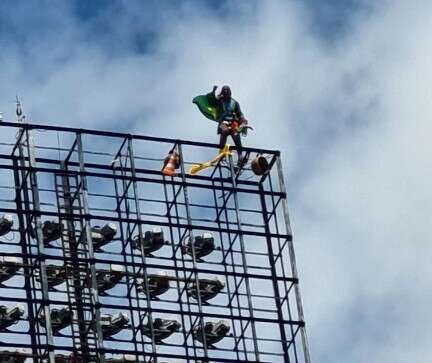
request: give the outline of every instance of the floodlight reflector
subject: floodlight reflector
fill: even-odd
[[[124,313],[120,312],[120,313],[114,315],[106,314],[102,315],[100,321],[101,326],[103,335],[104,338],[108,338],[119,333],[122,330],[128,327],[129,317]]]
[[[177,320],[175,320],[157,318],[153,320],[152,324],[155,343],[160,343],[176,332],[180,331],[181,325]],[[148,320],[147,324],[142,326],[142,331],[145,336],[152,338],[152,330],[150,324],[150,320]]]
[[[125,275],[123,266],[119,265],[111,265],[110,271],[104,270],[97,271],[96,275],[98,288],[99,293],[105,293],[106,291],[111,289],[117,285]]]
[[[0,259],[0,283],[2,283],[10,279],[11,278],[21,269],[22,265],[18,258],[10,256],[5,256]]]
[[[143,251],[147,255],[151,254],[151,253],[159,250],[165,245],[170,243],[164,240],[164,234],[161,228],[156,227],[149,231],[145,231],[143,238],[140,238],[140,236],[136,236],[133,240],[133,244],[134,248],[137,248]]]
[[[194,241],[192,244],[192,239],[189,237],[186,242],[186,243],[182,245],[182,252],[191,256],[193,256],[193,249],[195,249],[195,257],[199,259],[208,255],[214,251],[215,247],[214,238],[211,233],[204,233],[201,235],[194,237]]]
[[[2,236],[10,232],[13,226],[14,221],[12,216],[8,214],[4,214],[0,219],[0,236]]]
[[[162,274],[147,274],[148,287],[150,298],[155,298],[160,295],[168,291],[170,287],[170,282],[169,277],[165,272]],[[137,288],[138,292],[146,294],[147,292],[144,279],[137,279]]]
[[[25,311],[23,306],[19,304],[12,308],[11,309],[6,306],[2,305],[0,305],[0,331],[4,330],[15,324],[17,324],[22,316],[23,316]]]
[[[60,331],[71,325],[73,320],[73,313],[70,309],[65,307],[66,308],[59,309],[55,308],[50,311],[51,324],[52,330],[54,335],[58,335]],[[40,320],[42,325],[46,327],[45,324],[45,319],[42,314]]]
[[[216,278],[214,279],[199,279],[199,285],[198,283],[200,294],[201,300],[206,302],[214,297],[222,291],[226,284],[220,280]],[[188,284],[187,291],[188,295],[193,297],[194,299],[198,300],[198,290],[196,281],[191,282],[193,283]]]
[[[196,340],[203,343],[203,335],[207,345],[212,345],[220,341],[227,336],[230,329],[229,323],[225,320],[221,320],[217,322],[205,322],[203,330],[201,324],[196,325],[193,330],[193,335]]]
[[[60,238],[63,231],[63,225],[57,221],[53,220],[54,221],[45,221],[42,226],[43,239],[44,245],[48,245],[52,242],[57,240]]]
[[[117,233],[117,226],[113,223],[108,223],[103,226],[104,227],[96,226],[92,227],[91,230],[91,235],[93,243],[95,247],[95,249],[99,249],[105,245],[113,241],[114,238]]]

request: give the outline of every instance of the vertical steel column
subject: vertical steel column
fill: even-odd
[[[204,355],[208,359],[208,350],[206,341],[205,336],[204,325],[204,318],[202,310],[201,292],[199,286],[199,278],[197,270],[198,269],[197,264],[195,252],[194,238],[192,228],[192,220],[190,210],[190,206],[188,192],[186,184],[186,174],[184,164],[184,158],[181,143],[178,143],[178,148],[180,161],[181,173],[185,203],[186,212],[187,216],[188,228],[190,231],[189,235],[191,240],[193,269],[194,269],[196,286],[197,290],[197,295],[198,307],[200,319],[199,324],[201,325],[201,329],[203,340]],[[193,327],[190,328],[193,329]]]
[[[232,155],[229,155],[230,172],[233,190],[233,194],[237,224],[239,232],[239,238],[244,272],[246,275],[248,270],[247,266],[242,229],[242,225],[240,215],[240,210],[238,197],[237,192],[237,184],[235,176],[233,159]],[[248,297],[248,305],[250,317],[250,324],[251,322],[253,340],[254,344],[255,358],[258,362],[260,360],[259,355],[259,351],[257,343],[257,337],[256,333],[255,324],[253,320],[253,311],[249,278],[245,276],[245,281],[246,289]]]
[[[82,290],[86,285],[82,286],[79,257],[78,246],[75,235],[75,228],[73,218],[74,210],[70,183],[69,178],[67,164],[64,162],[60,162],[60,167],[63,172],[62,178],[63,198],[65,212],[70,215],[67,219],[67,229],[68,233],[67,246],[65,246],[64,238],[62,237],[63,256],[66,260],[67,256],[71,258],[71,266],[73,270],[71,276],[66,278],[67,294],[71,311],[73,311],[72,304],[72,300],[75,300],[78,321],[77,323],[79,332],[78,332],[80,344],[79,348],[82,352],[84,358],[88,359],[91,355],[87,337],[84,307],[82,299]],[[71,325],[73,343],[75,347],[75,339],[74,322]],[[68,266],[65,260],[63,265],[68,273]],[[60,212],[61,202],[59,197],[58,202],[59,213]],[[70,285],[69,278],[72,283],[72,290],[68,289]]]
[[[126,273],[126,288],[127,292],[126,296],[128,299],[130,318],[131,316],[133,342],[135,350],[135,352],[138,352],[138,346],[137,333],[140,329],[135,322],[132,293],[135,283],[136,275],[135,261],[133,255],[133,250],[131,246],[131,238],[128,237],[129,227],[125,233],[123,223],[121,220],[122,216],[121,204],[123,203],[122,199],[124,199],[127,219],[130,219],[129,208],[129,203],[127,195],[120,196],[119,187],[117,186],[115,161],[112,165],[114,187],[115,193],[115,197],[117,204],[116,208],[118,217],[118,221],[122,244],[122,248],[121,255],[122,255]],[[114,159],[119,161],[120,167],[123,169],[121,159],[122,157],[121,152],[126,141],[125,139]],[[132,278],[129,271],[127,251],[126,250],[129,245],[130,249],[130,256],[132,260]],[[135,287],[135,297],[139,308],[138,294]],[[144,349],[144,341],[141,333],[141,344]],[[122,179],[123,188],[125,191],[125,181]],[[122,169],[121,175],[125,175],[124,174]]]
[[[223,213],[224,214],[226,227],[228,229],[230,228],[229,223],[229,217],[228,210],[231,208],[228,206],[231,193],[226,193],[223,189],[225,185],[223,179],[223,172],[219,163],[218,165],[220,182],[221,188],[222,186],[221,195],[222,200],[221,213],[217,212],[217,217],[219,223],[221,219]],[[228,305],[229,303],[231,319],[233,319],[234,314],[232,305],[235,298],[236,300],[238,313],[241,314],[242,310],[239,288],[243,279],[241,277],[239,283],[236,275],[233,275],[234,285],[234,289],[231,294],[229,287],[229,279],[227,276]],[[247,321],[244,325],[243,320],[239,320],[241,334],[238,336],[236,332],[235,325],[233,323],[233,330],[235,338],[235,349],[238,357],[239,353],[239,346],[241,342],[243,346],[243,353],[247,360],[247,348],[245,336],[245,331],[249,323]],[[235,241],[235,237],[231,239],[231,234],[228,232],[229,245],[226,254],[222,243],[223,260],[225,269],[226,272],[227,270],[225,265],[229,255],[231,262],[232,271],[236,274],[236,265],[234,260],[233,245]],[[216,194],[215,189],[214,192]]]
[[[31,275],[34,273],[30,263],[29,252],[27,244],[27,236],[26,229],[28,229],[29,223],[28,215],[24,219],[24,213],[22,204],[24,203],[21,196],[21,186],[18,168],[17,158],[15,156],[13,159],[15,186],[15,202],[17,210],[17,215],[19,223],[20,241],[21,249],[23,256],[24,286],[26,294],[29,321],[35,321],[35,313],[33,309],[34,307],[32,301],[32,292]],[[32,354],[37,355],[36,333],[35,324],[29,324],[29,330],[32,347]],[[25,222],[27,219],[27,226]]]
[[[191,329],[189,332],[185,332],[184,336],[185,338],[184,345],[186,350],[187,362],[190,362],[189,348],[193,348],[193,353],[192,358],[197,358],[197,351],[202,348],[196,343],[198,343],[193,337],[192,329],[195,325],[197,319],[190,314],[192,305],[187,294],[185,293],[187,310],[184,313],[182,298],[186,290],[186,286],[190,279],[187,276],[185,254],[181,253],[182,280],[184,283],[183,288],[180,288],[179,280],[177,281],[178,293],[178,301],[181,307],[181,312],[184,314],[182,318],[183,326],[185,327],[184,321],[187,316]],[[177,191],[174,183],[171,183],[171,186],[173,199],[169,208],[168,211],[173,207],[175,211],[175,220],[177,224],[181,224],[179,209],[179,204],[183,204],[180,201],[178,204],[177,200],[183,187],[180,185]],[[181,228],[182,227],[176,226],[179,243],[176,249],[176,251],[181,247],[181,243],[187,236],[187,230],[182,233]],[[191,336],[192,346],[188,346],[187,341]],[[169,193],[165,192],[166,199]],[[166,183],[163,184],[166,191]],[[169,205],[168,200],[166,205]],[[201,322],[201,317],[198,318]],[[171,211],[170,213],[170,219],[171,217]]]
[[[175,269],[174,270],[176,278],[176,284],[178,296],[178,300],[177,301],[179,305],[182,324],[183,329],[185,329],[186,324],[186,317],[187,315],[184,310],[183,305],[181,300],[182,290],[180,286],[179,263],[176,257],[176,253],[181,247],[180,242],[176,247],[173,243],[171,244]],[[167,210],[167,216],[170,226],[169,225],[171,241],[174,241],[174,235],[172,223],[171,207],[170,207],[168,199],[168,189],[166,183],[163,183],[164,191],[165,203]],[[187,343],[188,333],[183,334],[186,359],[188,363],[190,362],[189,357],[189,351]],[[177,218],[177,222],[179,222],[178,217],[178,210],[176,202],[174,198],[176,214],[174,218]],[[185,255],[181,254],[182,263],[184,268],[184,256]],[[176,199],[176,195],[174,186],[173,195]],[[183,277],[186,282],[185,275],[183,271]],[[192,338],[193,345],[195,349],[195,343]],[[177,231],[179,235],[180,238],[180,231]],[[193,335],[190,333],[191,337]]]
[[[226,264],[226,259],[228,256],[228,251],[226,257],[223,241],[223,237],[222,232],[219,231],[219,236],[221,240],[222,261],[223,263],[227,290],[228,304],[230,311],[230,317],[232,318],[234,314],[232,303],[235,294],[237,298],[237,302],[240,312],[240,302],[237,290],[231,298],[231,292],[229,279],[228,272]],[[216,212],[216,217],[219,229],[222,229],[222,225],[220,219],[220,217],[224,211],[225,213],[227,223],[228,222],[226,201],[224,196],[223,204],[220,213],[217,199],[217,195],[215,187],[215,183],[212,179],[214,201]],[[236,342],[237,334],[235,324],[233,324],[234,342],[235,342],[234,347],[237,358],[237,360],[240,360],[239,350],[240,340],[243,344],[243,346],[245,357],[247,357],[247,349],[246,344],[244,338],[239,338]],[[220,179],[222,179],[222,171],[219,163],[217,167],[219,173]],[[243,323],[240,319],[241,335],[244,335]],[[237,289],[236,277],[233,276],[235,288]],[[221,180],[221,186],[223,187],[223,183]],[[233,272],[235,272],[235,269],[233,265]],[[223,197],[225,193],[222,191]],[[231,259],[232,257],[232,251],[231,253]],[[232,248],[230,246],[229,250]]]
[[[260,196],[261,202],[266,235],[266,239],[268,252],[268,259],[272,274],[272,278],[273,288],[275,296],[275,300],[277,311],[281,340],[283,347],[284,355],[284,359],[285,363],[290,363],[289,355],[288,350],[288,341],[286,335],[284,324],[282,322],[284,319],[282,309],[281,298],[277,278],[277,274],[276,269],[274,263],[274,255],[272,243],[272,240],[270,236],[271,233],[268,221],[268,215],[264,192],[262,185],[260,183]],[[296,363],[297,363],[297,356],[296,358]]]
[[[268,173],[266,178],[262,178],[260,182],[260,190],[265,191],[262,187],[265,179],[267,179],[270,188],[272,205],[273,209],[271,213],[270,213],[266,222],[270,225],[271,218],[275,219],[274,220],[274,224],[275,230],[277,235],[280,235],[280,231],[279,226],[277,215],[277,208],[278,204],[283,200],[280,198],[278,203],[275,203],[275,199],[271,173]],[[278,252],[274,258],[273,264],[276,264],[277,260],[280,259],[281,268],[282,276],[286,278],[285,267],[283,261],[283,251],[285,247],[288,243],[288,239],[281,245],[279,236],[276,240],[277,240]],[[289,320],[293,320],[292,317],[291,308],[289,302],[289,291],[293,285],[288,289],[286,281],[284,281],[283,284],[285,294],[280,302],[282,308],[285,299],[286,301]],[[295,331],[292,324],[290,324],[290,328],[292,340],[288,345],[288,349],[292,344],[296,362],[298,362],[298,358],[297,347],[295,340],[299,327]],[[264,194],[263,197],[263,201],[266,202]],[[273,164],[276,162],[275,155]]]
[[[98,350],[100,354],[99,359],[99,363],[105,363],[105,358],[103,336],[100,321],[101,316],[100,309],[100,305],[98,293],[95,263],[93,245],[91,234],[91,228],[89,223],[90,215],[88,203],[88,191],[87,180],[84,174],[85,170],[83,147],[81,133],[76,133],[77,144],[77,148],[79,163],[80,175],[82,183],[82,198],[84,214],[84,225],[86,241],[88,248],[88,255],[90,264],[91,280],[91,286],[93,301],[95,319],[94,324],[96,330]]]
[[[55,363],[54,350],[54,345],[50,313],[49,300],[48,281],[45,262],[45,249],[43,240],[43,236],[41,218],[40,214],[41,210],[36,172],[32,169],[36,167],[36,162],[32,135],[30,129],[25,130],[27,145],[27,149],[29,168],[31,189],[32,191],[34,215],[36,230],[36,237],[38,248],[38,258],[40,266],[41,287],[42,293],[42,302],[44,313],[45,324],[48,352],[49,363]],[[23,149],[23,144],[19,143],[20,160],[21,166],[25,165],[25,155]]]
[[[132,138],[128,138],[128,152],[130,160],[131,169],[132,177],[132,182],[134,194],[134,198],[136,211],[136,215],[138,222],[139,237],[139,241],[142,241],[143,237],[141,213],[140,209],[138,193],[138,188],[136,178],[135,162],[134,157]],[[152,352],[155,356],[157,352],[156,346],[154,332],[152,312],[151,303],[150,292],[148,284],[148,278],[146,262],[146,258],[145,253],[143,245],[140,250],[144,267],[143,269],[144,281],[146,292],[147,311],[148,315],[151,336]]]
[[[298,274],[295,255],[292,237],[288,242],[289,253],[290,257],[292,277],[298,279]],[[305,326],[300,327],[305,363],[311,363],[309,348],[306,330]],[[301,296],[300,291],[299,285],[297,282],[294,286],[295,295],[299,318],[300,321],[305,322]],[[287,234],[292,236],[292,232],[290,222],[288,208],[287,198],[285,197],[282,201],[283,210],[284,218],[287,230]],[[286,191],[281,160],[278,156],[277,163],[277,169],[279,180],[280,191],[286,194]]]

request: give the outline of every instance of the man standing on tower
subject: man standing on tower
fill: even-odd
[[[223,149],[227,141],[228,136],[231,136],[238,150],[238,159],[237,166],[240,167],[247,161],[243,159],[242,150],[241,135],[246,136],[248,127],[249,129],[248,122],[242,112],[239,104],[232,96],[231,90],[229,86],[225,85],[221,89],[220,93],[216,95],[217,86],[214,86],[212,92],[205,95],[195,97],[193,101],[198,107],[204,116],[218,123],[217,134],[220,135],[219,144],[219,148]]]

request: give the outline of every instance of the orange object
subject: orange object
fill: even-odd
[[[161,171],[163,175],[167,176],[171,176],[171,177],[176,175],[176,170],[179,166],[179,156],[177,152],[175,151],[171,151],[165,159],[164,161],[164,165]]]
[[[239,121],[235,120],[234,119],[231,123],[231,130],[233,133],[237,132],[238,129],[240,125]]]
[[[267,174],[269,171],[269,165],[267,159],[263,156],[258,154],[256,158],[252,161],[251,166],[253,171],[256,175],[260,175]]]

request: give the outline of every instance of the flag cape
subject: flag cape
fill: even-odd
[[[219,113],[217,108],[213,103],[215,102],[211,102],[210,97],[209,95],[199,95],[193,99],[193,103],[196,104],[201,113],[207,118],[213,121],[217,121],[219,117]]]

